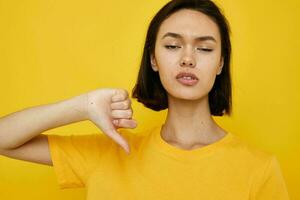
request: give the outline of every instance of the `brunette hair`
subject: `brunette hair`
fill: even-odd
[[[172,14],[181,9],[190,9],[198,11],[210,17],[217,25],[219,29],[221,37],[221,55],[224,60],[224,62],[221,74],[217,75],[213,86],[209,94],[209,106],[211,115],[218,116],[223,116],[223,114],[231,115],[232,95],[231,87],[230,66],[231,48],[229,23],[216,4],[209,0],[172,0],[159,10],[159,11],[152,19],[148,28],[146,39],[143,51],[143,54],[136,84],[132,90],[132,98],[137,98],[137,101],[142,103],[146,107],[156,111],[162,110],[168,108],[168,101],[167,93],[160,80],[158,72],[154,71],[151,66],[150,55],[154,53],[156,39],[158,31],[162,22]]]

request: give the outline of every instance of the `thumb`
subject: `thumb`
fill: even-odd
[[[106,118],[102,121],[103,125],[101,126],[99,126],[97,121],[96,124],[105,134],[111,138],[121,146],[125,151],[128,155],[130,152],[130,147],[128,143],[124,137],[119,133],[116,130],[115,126],[114,126],[109,118]]]

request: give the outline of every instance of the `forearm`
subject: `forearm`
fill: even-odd
[[[10,114],[6,116],[0,118],[0,149],[11,149],[16,148],[20,146],[33,138],[44,131],[72,123],[80,121],[87,120],[86,107],[86,95],[81,95],[65,100],[50,104],[32,107],[19,111]]]

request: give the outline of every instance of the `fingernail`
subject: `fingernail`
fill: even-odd
[[[136,127],[137,125],[137,123],[135,121],[133,124],[133,127]]]
[[[129,148],[124,148],[125,150],[125,152],[128,156],[130,153],[130,152]]]

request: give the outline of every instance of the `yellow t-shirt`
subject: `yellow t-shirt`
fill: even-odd
[[[279,163],[274,155],[257,149],[245,143],[237,136],[230,132],[221,139],[216,142],[206,146],[192,150],[186,150],[178,148],[167,143],[161,138],[160,132],[162,124],[141,133],[134,133],[128,129],[122,128],[118,130],[129,142],[132,151],[128,156],[121,147],[109,137],[101,133],[86,135],[74,135],[68,136],[48,135],[50,150],[55,171],[60,188],[86,187],[88,200],[157,200],[201,200],[289,200],[288,194],[284,179],[282,175]]]

